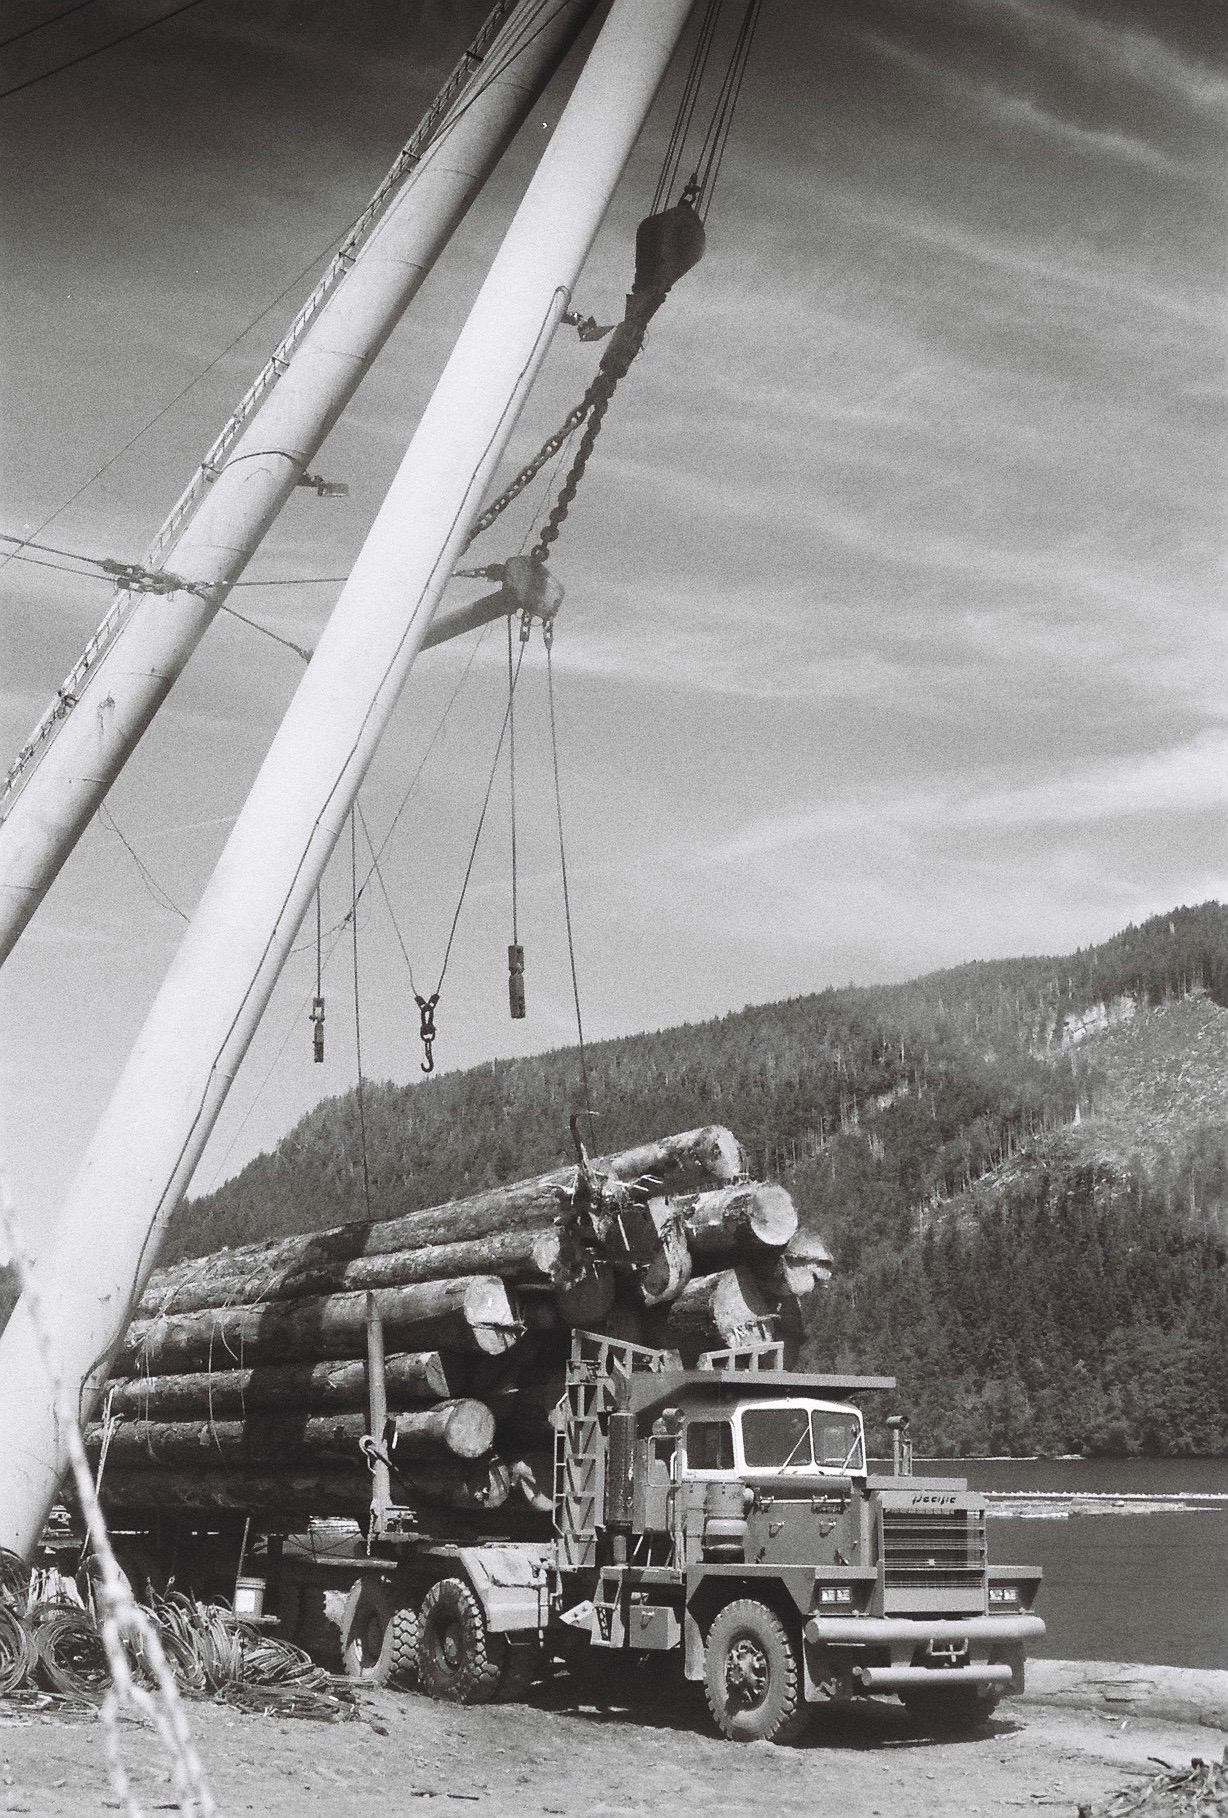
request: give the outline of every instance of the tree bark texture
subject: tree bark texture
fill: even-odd
[[[365,1353],[368,1294],[362,1291],[303,1301],[242,1306],[136,1321],[129,1329],[114,1365],[115,1375],[189,1370],[336,1357],[347,1350],[356,1356]],[[496,1276],[475,1276],[375,1291],[374,1299],[389,1345],[415,1349],[448,1348],[493,1353],[511,1348],[523,1330],[505,1284]]]
[[[553,1287],[556,1311],[561,1322],[567,1326],[586,1327],[605,1313],[612,1302],[615,1289],[614,1270],[609,1260],[583,1241],[572,1227],[553,1226],[534,1236],[534,1263],[539,1276],[549,1280]]]
[[[686,1362],[706,1349],[726,1349],[745,1341],[757,1339],[775,1308],[747,1266],[741,1266],[692,1279],[675,1301],[658,1310],[650,1327],[657,1342],[678,1349]]]
[[[797,1233],[798,1219],[793,1199],[785,1189],[773,1183],[748,1182],[687,1197],[677,1203],[692,1251],[697,1259],[750,1256],[784,1248]]]
[[[262,1262],[237,1277],[231,1264],[235,1251],[193,1260],[192,1274],[155,1296],[152,1282],[142,1299],[141,1310],[151,1316],[306,1297],[328,1297],[339,1293],[418,1284],[476,1274],[496,1274],[510,1282],[551,1282],[552,1224],[540,1229],[531,1227],[495,1232],[481,1238],[424,1245],[342,1261],[306,1259],[288,1268]]]
[[[773,1298],[803,1298],[815,1291],[821,1282],[829,1277],[829,1272],[812,1263],[796,1260],[786,1251],[771,1257],[766,1256],[750,1265],[758,1282],[766,1294]]]
[[[434,1246],[467,1243],[547,1227],[570,1205],[576,1176],[575,1168],[560,1168],[545,1175],[383,1221],[358,1221],[324,1231],[221,1251],[211,1256],[187,1259],[153,1274],[138,1307],[143,1316],[195,1311],[232,1300],[241,1304],[250,1280],[265,1299],[269,1281],[284,1282],[287,1296],[318,1290],[297,1285],[327,1267]],[[678,1193],[737,1180],[746,1160],[731,1131],[710,1125],[603,1158],[592,1164],[594,1170],[628,1182],[649,1176],[659,1193]],[[472,1272],[503,1272],[494,1260]],[[346,1287],[379,1286],[380,1282],[353,1280]]]
[[[173,1466],[236,1462],[261,1470],[266,1464],[287,1462],[301,1465],[316,1458],[352,1462],[361,1461],[360,1443],[367,1430],[367,1416],[359,1412],[324,1415],[285,1413],[253,1415],[244,1420],[167,1421],[125,1420],[113,1431],[106,1464],[121,1469],[152,1459]],[[387,1439],[398,1461],[455,1457],[471,1460],[483,1456],[494,1444],[495,1416],[483,1402],[465,1399],[439,1403],[435,1407],[391,1415]],[[100,1423],[86,1433],[87,1450],[97,1460],[105,1431]]]
[[[100,1489],[100,1500],[112,1521],[126,1513],[141,1525],[157,1511],[239,1512],[288,1529],[303,1525],[308,1519],[335,1516],[365,1517],[370,1501],[370,1475],[364,1466],[323,1468],[319,1466],[273,1472],[227,1471],[221,1468],[176,1470],[147,1466],[122,1470],[107,1468]]]
[[[235,1511],[259,1517],[269,1524],[300,1524],[309,1518],[334,1515],[364,1518],[370,1504],[370,1475],[364,1467],[289,1467],[259,1471],[213,1466],[179,1470],[154,1467],[107,1469],[100,1493],[105,1509],[144,1518],[156,1510]],[[479,1462],[413,1466],[394,1474],[394,1494],[412,1504],[479,1514],[500,1508],[508,1497],[510,1469],[498,1460]]]
[[[141,1375],[111,1383],[108,1392],[110,1413],[124,1420],[168,1420],[243,1418],[250,1414],[289,1409],[321,1412],[365,1409],[369,1398],[365,1362],[344,1360],[158,1375]],[[446,1365],[439,1351],[391,1354],[384,1363],[389,1406],[438,1401],[456,1393],[456,1359]]]
[[[628,1200],[619,1209],[601,1213],[598,1218],[603,1247],[613,1261],[617,1276],[628,1282],[643,1305],[651,1307],[676,1296],[691,1277],[692,1265],[686,1234],[673,1202],[664,1199]]]
[[[789,1260],[814,1266],[830,1277],[835,1265],[830,1249],[819,1234],[810,1230],[800,1229],[789,1240],[785,1254]]]

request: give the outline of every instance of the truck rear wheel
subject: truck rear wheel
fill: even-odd
[[[392,1628],[395,1607],[390,1587],[380,1579],[365,1575],[352,1586],[346,1602],[340,1629],[342,1658],[346,1676],[358,1682],[373,1685],[387,1684],[391,1672]]]
[[[490,1703],[500,1691],[507,1648],[502,1636],[490,1635],[480,1602],[470,1586],[458,1577],[439,1580],[428,1592],[421,1607],[418,1653],[419,1678],[422,1689],[437,1700],[468,1705]]]
[[[729,1739],[741,1742],[764,1740],[787,1742],[800,1733],[808,1714],[801,1696],[800,1675],[796,1650],[783,1622],[770,1608],[755,1599],[734,1601],[720,1610],[709,1628],[705,1646],[704,1683],[708,1706],[718,1728]]]
[[[395,1609],[388,1629],[389,1641],[389,1663],[388,1684],[404,1689],[414,1689],[418,1682],[418,1654],[421,1628],[418,1612],[412,1608],[403,1606]]]
[[[975,1687],[960,1687],[956,1686],[927,1691],[923,1690],[905,1695],[904,1702],[914,1721],[926,1731],[943,1734],[969,1733],[984,1728],[996,1710],[997,1698],[993,1695],[981,1696]]]

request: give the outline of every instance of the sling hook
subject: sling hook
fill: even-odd
[[[428,1000],[415,993],[415,1001],[420,1011],[420,1038],[423,1044],[425,1058],[420,1064],[422,1072],[428,1075],[434,1071],[433,1044],[436,1038],[436,1031],[434,1017],[439,995],[436,991]]]

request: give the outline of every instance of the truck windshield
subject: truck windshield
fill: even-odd
[[[769,1407],[743,1410],[741,1419],[744,1457],[748,1467],[813,1469],[814,1461],[811,1446],[809,1409],[796,1407]]]
[[[743,1454],[747,1468],[798,1471],[860,1471],[865,1470],[864,1447],[860,1422],[855,1414],[796,1405],[790,1406],[743,1408],[741,1415]]]

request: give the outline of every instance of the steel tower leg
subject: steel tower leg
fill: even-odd
[[[75,1179],[37,1281],[61,1378],[89,1411],[157,1254],[162,1234],[189,1181],[419,649],[442,591],[557,325],[690,11],[691,0],[615,0],[561,120],[523,199],[218,863]],[[0,1340],[0,1545],[30,1554],[63,1472],[64,1447],[24,1298]]]
[[[31,743],[27,773],[15,775],[0,805],[0,964],[6,958],[219,609],[472,202],[592,12],[597,0],[520,0],[413,172],[292,354],[289,365],[229,454],[186,527],[158,562],[207,594],[146,595],[116,603],[127,611],[104,654],[74,678],[75,704],[45,719]]]

